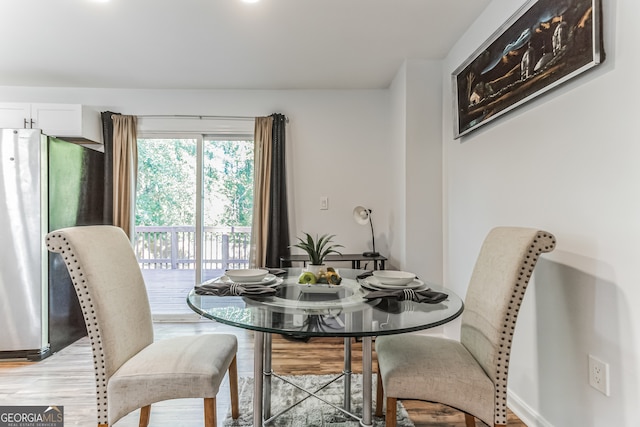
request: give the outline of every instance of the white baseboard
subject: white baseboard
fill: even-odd
[[[555,427],[535,411],[520,398],[510,390],[508,390],[508,407],[526,426],[531,427]]]

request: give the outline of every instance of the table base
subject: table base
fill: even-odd
[[[313,397],[338,410],[344,414],[354,419],[360,421],[361,417],[353,413],[348,409],[336,405],[328,401],[318,394],[316,394],[331,384],[343,378],[345,379],[345,389],[350,380],[345,373],[336,376],[329,381],[312,391],[305,388],[279,375],[272,372],[271,376],[276,378],[308,394],[307,396],[294,403],[276,414],[264,419],[263,424],[266,425],[276,418],[284,414],[309,398]]]
[[[372,427],[372,340],[371,336],[362,338],[363,387],[363,413],[361,417],[351,412],[351,337],[344,337],[344,372],[314,391],[307,390],[292,382],[274,373],[271,368],[271,348],[272,338],[270,333],[256,331],[254,349],[254,392],[253,411],[254,427],[263,427],[275,418],[285,413],[306,399],[314,397],[339,410],[348,416],[359,421],[362,427]],[[273,376],[305,392],[308,396],[275,415],[271,416],[271,383]],[[344,378],[344,389],[343,408],[339,407],[327,401],[316,393],[341,378]]]

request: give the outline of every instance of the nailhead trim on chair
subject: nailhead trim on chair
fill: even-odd
[[[62,234],[51,234],[47,239],[46,243],[49,251],[59,253],[62,257],[68,268],[75,289],[79,299],[92,347],[96,379],[97,415],[98,425],[108,425],[107,396],[107,381],[105,369],[105,360],[102,345],[101,333],[98,326],[94,313],[92,300],[87,288],[82,269],[76,264],[78,263],[72,247]]]
[[[515,284],[513,292],[504,321],[501,340],[500,348],[497,359],[498,361],[495,382],[495,403],[494,416],[496,425],[507,425],[507,380],[511,346],[518,313],[523,300],[526,289],[536,263],[540,254],[552,251],[555,246],[555,239],[553,235],[544,232],[540,232],[533,241],[530,247],[529,254],[521,267],[518,280]]]

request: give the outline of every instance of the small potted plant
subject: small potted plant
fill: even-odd
[[[315,240],[309,233],[303,232],[306,238],[297,237],[298,243],[291,246],[304,250],[309,256],[309,264],[307,270],[313,273],[318,278],[324,267],[324,259],[331,253],[342,254],[336,249],[344,246],[337,244],[332,244],[332,239],[336,236],[325,234],[319,237],[316,235]]]

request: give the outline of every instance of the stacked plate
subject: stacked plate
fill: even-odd
[[[237,283],[241,283],[258,282],[262,281],[265,276],[270,272],[265,269],[229,269],[224,273],[229,279]]]
[[[416,278],[415,274],[397,271],[379,270],[373,272],[373,275],[360,280],[360,283],[363,288],[370,290],[397,289],[405,289],[422,290],[427,288],[424,282]]]
[[[380,283],[390,285],[406,285],[410,283],[416,279],[416,275],[413,273],[403,271],[391,270],[376,270],[371,273]]]
[[[204,283],[225,283],[230,284],[232,283],[244,285],[257,285],[275,287],[282,283],[283,279],[272,274],[258,272],[254,274],[249,270],[243,270],[247,272],[245,274],[244,272],[236,274],[237,272],[241,272],[242,270],[228,270],[225,275],[206,282]]]

